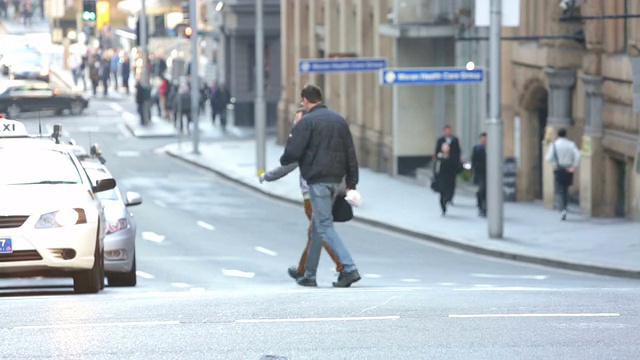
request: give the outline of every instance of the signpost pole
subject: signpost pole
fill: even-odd
[[[199,125],[199,101],[200,97],[199,76],[198,36],[197,23],[197,7],[195,0],[189,0],[189,9],[190,25],[193,29],[193,33],[190,39],[191,53],[190,80],[191,114],[194,129],[193,132],[193,153],[199,154],[199,140],[200,136]]]
[[[260,174],[265,171],[266,165],[266,114],[264,94],[264,40],[263,17],[263,0],[256,0],[255,10],[256,14],[255,49],[256,66],[255,69],[256,83],[255,115],[254,118],[256,135],[257,159],[256,163],[257,167],[257,173]]]
[[[489,117],[486,122],[487,132],[487,203],[488,231],[491,239],[501,239],[503,235],[503,173],[502,169],[503,153],[503,126],[501,117],[500,60],[501,0],[491,0],[490,10],[491,14],[489,47],[490,55],[489,89],[490,109]]]

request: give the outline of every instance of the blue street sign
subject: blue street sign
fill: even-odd
[[[339,58],[335,59],[303,59],[299,61],[298,66],[299,73],[316,73],[339,72],[358,72],[377,71],[386,67],[388,62],[383,58]]]
[[[442,84],[463,83],[482,82],[484,78],[484,73],[483,69],[468,70],[464,68],[409,68],[399,69],[389,68],[381,70],[380,83],[383,85],[401,85],[412,84],[416,85],[423,84]]]

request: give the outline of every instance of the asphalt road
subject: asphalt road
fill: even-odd
[[[306,239],[306,219],[301,207],[272,200],[161,153],[160,148],[176,139],[136,139],[123,126],[122,111],[134,112],[131,102],[96,98],[85,116],[41,116],[40,123],[47,130],[56,122],[80,144],[100,143],[108,166],[123,190],[141,192],[144,204],[131,209],[138,222],[138,285],[134,288],[109,288],[96,295],[74,295],[70,279],[0,279],[0,359],[259,359],[264,358],[305,359],[636,359],[640,350],[639,290],[637,280],[602,277],[532,266],[463,253],[355,223],[336,225],[352,254],[364,279],[347,290],[330,287],[336,276],[329,258],[323,254],[318,275],[319,288],[300,288],[286,274],[287,267],[297,262]],[[38,126],[37,116],[23,119],[32,132]]]

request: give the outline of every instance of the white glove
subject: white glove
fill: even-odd
[[[360,194],[357,190],[349,190],[346,194],[345,199],[350,205],[356,207],[360,206],[362,202],[362,198]]]

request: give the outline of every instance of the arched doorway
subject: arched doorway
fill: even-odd
[[[522,107],[523,131],[521,135],[522,151],[520,169],[521,173],[519,186],[523,189],[519,192],[519,198],[526,201],[543,199],[543,179],[544,149],[542,145],[547,125],[548,109],[548,93],[542,82],[538,80],[534,80],[527,86],[521,103]]]

